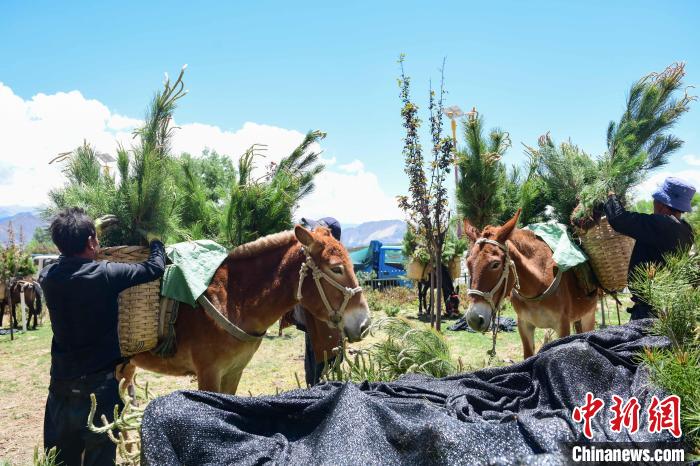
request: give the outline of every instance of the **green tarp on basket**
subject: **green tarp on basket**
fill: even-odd
[[[572,240],[565,225],[554,222],[548,222],[546,223],[537,223],[526,226],[523,229],[532,231],[535,235],[544,240],[553,252],[553,259],[563,272],[568,270],[587,261],[588,257],[585,254]]]
[[[166,268],[161,287],[161,295],[193,306],[207,288],[215,272],[228,255],[228,251],[222,246],[212,240],[199,240],[173,244],[166,247],[166,254],[171,263]]]

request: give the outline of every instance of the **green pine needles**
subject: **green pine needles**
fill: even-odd
[[[696,450],[700,452],[700,374],[700,282],[700,256],[683,251],[666,256],[666,264],[660,267],[652,264],[639,267],[634,271],[630,286],[634,288],[642,299],[652,306],[658,317],[652,328],[652,333],[669,338],[670,347],[661,349],[647,349],[642,359],[651,370],[650,374],[653,382],[681,398],[681,424],[686,437],[690,439]]]
[[[618,122],[610,122],[607,132],[607,151],[595,159],[570,142],[555,145],[548,134],[540,138],[537,148],[526,147],[526,151],[535,165],[542,184],[540,192],[554,209],[554,216],[560,221],[566,223],[570,221],[579,227],[588,228],[600,217],[599,207],[606,200],[608,192],[613,191],[625,202],[631,190],[645,180],[650,172],[668,163],[670,156],[682,146],[683,142],[669,132],[683,114],[689,110],[690,103],[697,97],[689,95],[683,84],[686,66],[682,63],[675,63],[659,73],[652,73],[638,80],[630,89],[626,104],[626,108]]]
[[[437,377],[444,377],[458,372],[460,368],[452,361],[450,349],[443,335],[434,329],[414,326],[405,319],[394,317],[387,317],[374,321],[371,332],[381,329],[386,333],[386,338],[367,349],[361,350],[352,355],[344,354],[342,361],[336,357],[336,364],[326,370],[324,377],[329,380],[362,382],[363,381],[393,381],[406,374],[413,373]]]
[[[228,156],[206,150],[199,158],[187,154],[173,155],[171,142],[175,128],[170,124],[178,102],[185,94],[183,79],[185,67],[172,84],[167,76],[163,87],[153,98],[143,126],[133,133],[138,143],[129,149],[119,147],[117,153],[117,174],[109,173],[100,162],[105,158],[86,142],[71,153],[62,154],[53,161],[62,162],[67,181],[64,187],[50,192],[51,205],[43,214],[48,218],[61,209],[74,206],[83,207],[93,219],[108,214],[116,215],[120,224],[104,233],[100,240],[104,246],[145,244],[144,232],[156,233],[167,242],[209,238],[231,247],[293,227],[293,215],[301,199],[313,191],[315,177],[324,170],[319,153],[314,148],[326,135],[320,131],[310,131],[289,156],[258,170],[255,163],[264,156],[264,146],[255,144],[241,156],[236,168]]]
[[[460,173],[457,189],[458,212],[462,217],[467,219],[475,226],[480,229],[501,219],[503,213],[506,209],[506,195],[512,196],[513,192],[506,192],[506,187],[511,188],[504,164],[500,160],[511,144],[508,133],[498,128],[491,129],[488,136],[484,137],[483,116],[469,117],[464,122],[465,148],[458,152],[457,159]]]

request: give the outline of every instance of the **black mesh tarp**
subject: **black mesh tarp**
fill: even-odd
[[[651,387],[646,372],[635,363],[644,346],[662,346],[666,340],[644,334],[648,320],[558,340],[548,345],[534,357],[514,365],[437,379],[413,375],[392,383],[329,384],[267,397],[231,396],[193,391],[181,391],[153,400],[146,410],[142,424],[143,459],[148,464],[304,464],[564,464],[569,461],[563,446],[566,442],[583,440],[582,426],[571,419],[572,408],[582,404],[588,390],[607,403],[593,421],[594,441],[640,442],[673,440],[669,433],[648,434],[644,413],[652,395],[663,395]],[[636,395],[642,406],[641,427],[636,434],[613,432],[609,427],[611,399],[613,393],[626,399]]]

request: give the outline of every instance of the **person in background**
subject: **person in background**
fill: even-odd
[[[694,234],[691,226],[681,218],[683,213],[692,211],[691,201],[696,191],[694,187],[677,178],[669,177],[657,191],[652,194],[654,210],[653,215],[626,211],[613,192],[609,193],[608,200],[603,206],[609,223],[614,230],[636,240],[630,260],[629,271],[630,276],[638,265],[646,263],[665,264],[664,256],[675,251],[690,248],[694,241]],[[629,310],[632,320],[654,317],[651,307],[646,303],[631,288],[633,305]]]
[[[311,386],[319,383],[324,367],[333,365],[338,357],[336,349],[342,344],[342,337],[339,330],[332,328],[326,323],[317,319],[307,310],[298,304],[282,318],[281,329],[288,325],[294,325],[300,330],[305,332],[305,356],[304,363],[306,385]],[[325,217],[317,221],[305,218],[301,219],[303,225],[312,230],[320,226],[328,228],[335,239],[340,241],[341,235],[341,227],[338,221],[332,217]]]
[[[72,465],[101,465],[116,464],[116,447],[106,436],[90,432],[87,427],[91,393],[95,393],[97,400],[96,420],[104,414],[111,423],[115,404],[123,407],[119,394],[116,370],[124,361],[120,352],[118,333],[118,294],[127,288],[155,280],[163,275],[165,264],[164,245],[151,234],[144,234],[150,243],[150,256],[145,262],[133,264],[115,263],[95,260],[99,245],[98,237],[100,230],[117,221],[114,216],[105,216],[94,223],[81,208],[69,208],[58,213],[49,228],[53,241],[61,253],[58,261],[44,268],[39,277],[49,312],[53,331],[49,393],[46,403],[44,425],[44,446],[46,450],[56,447],[58,451],[57,464]]]

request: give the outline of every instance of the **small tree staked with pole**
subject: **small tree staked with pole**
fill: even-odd
[[[399,79],[400,95],[403,105],[401,113],[406,134],[403,152],[405,160],[405,171],[409,178],[409,194],[398,197],[399,207],[404,211],[415,226],[416,233],[428,250],[434,278],[434,283],[431,279],[430,295],[431,303],[436,289],[438,290],[436,312],[430,315],[431,325],[439,331],[441,327],[442,301],[442,250],[449,224],[448,190],[445,183],[446,177],[454,160],[454,148],[453,139],[442,137],[442,126],[443,102],[446,92],[444,86],[444,60],[441,72],[440,92],[430,91],[429,103],[432,156],[429,165],[430,181],[426,173],[426,169],[418,132],[421,122],[418,116],[418,107],[410,100],[410,78],[406,76],[403,68],[404,56],[399,59],[401,74]]]

